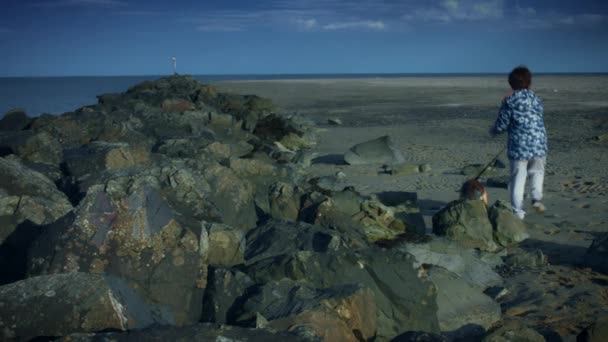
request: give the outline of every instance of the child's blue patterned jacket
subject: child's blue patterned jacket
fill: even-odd
[[[508,131],[508,157],[512,160],[525,160],[537,157],[546,157],[548,149],[546,131],[543,120],[543,107],[542,100],[530,90],[525,89],[515,91],[512,95],[505,98],[502,102],[498,117],[491,131],[492,134],[498,134]]]

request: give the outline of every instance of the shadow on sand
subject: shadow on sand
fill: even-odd
[[[344,157],[343,154],[330,154],[326,155],[317,157],[312,160],[312,164],[321,164],[340,165],[346,165],[348,164],[344,161]]]
[[[545,241],[534,239],[529,239],[520,243],[519,247],[526,251],[531,252],[537,250],[541,250],[548,258],[549,263],[554,265],[573,266],[578,266],[582,265],[583,257],[588,249],[584,247]]]

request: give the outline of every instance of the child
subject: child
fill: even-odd
[[[544,212],[545,208],[541,201],[543,196],[543,186],[546,157],[548,150],[546,132],[543,120],[543,107],[542,100],[529,89],[531,82],[531,74],[528,68],[524,66],[519,66],[512,70],[508,80],[513,92],[503,99],[497,120],[491,130],[491,134],[494,135],[508,131],[508,155],[510,162],[511,175],[510,180],[511,205],[515,214],[522,220],[526,214],[523,208],[523,198],[526,179],[530,176],[531,184],[532,205],[538,213]]]
[[[463,184],[460,190],[460,199],[477,200],[482,200],[488,206],[488,196],[484,186],[476,179],[470,179]]]

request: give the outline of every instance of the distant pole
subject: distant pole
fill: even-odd
[[[177,60],[175,56],[174,56],[170,59],[172,59],[173,70],[173,74],[176,75],[177,75],[176,66],[176,60]]]

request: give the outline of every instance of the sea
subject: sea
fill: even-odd
[[[97,103],[97,95],[108,93],[118,93],[126,91],[130,87],[145,80],[154,80],[167,75],[149,75],[147,76],[82,76],[60,77],[0,77],[0,117],[9,110],[17,108],[24,109],[28,115],[35,117],[44,113],[56,115],[75,110],[80,107]],[[352,73],[348,74],[309,74],[235,75],[193,75],[195,79],[205,83],[246,80],[280,80],[303,79],[356,79],[367,78],[440,77],[486,77],[504,76],[504,74],[494,73],[475,74],[467,73],[459,74],[451,73],[447,74],[439,73],[428,74],[412,73],[401,73],[363,74]],[[543,75],[565,75],[559,73]],[[575,74],[578,75],[599,75],[595,74]]]

